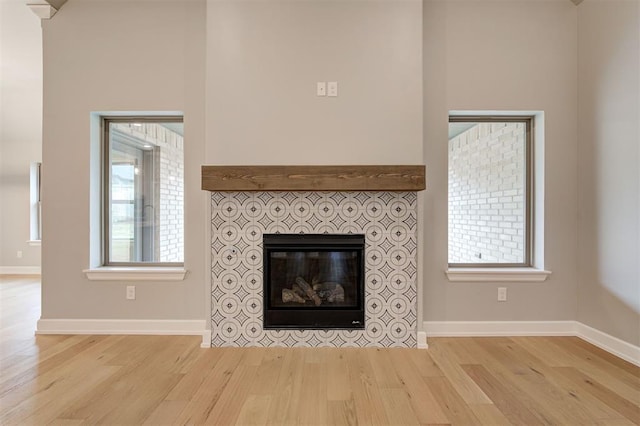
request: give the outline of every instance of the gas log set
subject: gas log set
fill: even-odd
[[[329,303],[344,303],[345,299],[345,292],[343,286],[334,282],[317,282],[315,278],[310,285],[303,277],[297,277],[291,289],[286,288],[282,289],[282,303],[314,304],[316,306]]]

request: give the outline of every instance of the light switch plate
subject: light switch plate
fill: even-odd
[[[326,96],[326,82],[317,82],[317,96]]]
[[[333,97],[337,97],[338,95],[338,82],[328,82],[327,86],[328,90],[328,96]]]

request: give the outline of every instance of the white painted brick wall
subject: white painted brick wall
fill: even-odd
[[[170,131],[163,127],[156,126],[158,131],[157,138],[157,144],[160,148],[160,209],[159,234],[160,246],[159,261],[164,262],[184,262],[184,212],[183,208],[184,198],[184,161],[183,138],[175,133]]]
[[[524,234],[525,212],[524,208],[526,176],[525,171],[525,127],[523,123],[480,123],[449,141],[449,243],[448,255],[449,263],[523,263],[525,243]]]

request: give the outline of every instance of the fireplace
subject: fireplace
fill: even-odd
[[[364,235],[308,234],[263,234],[264,274],[264,329],[364,329],[364,305],[364,253],[365,239]]]
[[[202,189],[211,191],[211,346],[310,347],[417,347],[418,260],[418,191],[425,190],[425,168],[419,165],[271,166],[202,166]],[[291,248],[287,236],[297,244],[320,234],[336,239],[356,237],[358,247],[337,248],[335,240],[326,245]],[[343,269],[359,271],[360,277],[338,278],[331,267],[327,273],[320,265],[347,264]],[[315,290],[320,302],[292,287],[298,277]],[[269,247],[269,236],[279,234],[286,241],[275,241],[275,249]],[[287,273],[289,259],[303,262]],[[282,320],[282,316],[298,312],[293,320]],[[319,271],[300,275],[296,269]],[[265,256],[265,248],[277,254]],[[265,281],[272,278],[268,288]]]
[[[280,191],[215,192],[211,192],[211,345],[215,347],[233,346],[292,347],[416,347],[417,309],[417,193],[411,192]],[[274,293],[280,297],[267,306],[265,287],[265,268],[271,268],[265,260],[264,236],[276,235],[307,239],[314,235],[338,239],[355,237],[366,242],[362,253],[364,290],[360,300],[352,301],[346,288],[344,305],[340,306],[335,297],[330,307],[309,302],[288,308],[308,317],[311,312],[318,317],[326,311],[332,321],[342,311],[364,307],[363,328],[353,328],[352,321],[362,321],[362,316],[346,320],[343,328],[331,328],[327,325],[301,324],[265,325],[265,309],[282,303],[282,288],[292,289],[292,283],[281,285]],[[310,269],[329,246],[305,251],[319,255],[309,255]],[[315,273],[301,278],[313,286]],[[319,278],[315,280],[333,282],[334,278]],[[285,310],[286,306],[276,306],[274,312]]]

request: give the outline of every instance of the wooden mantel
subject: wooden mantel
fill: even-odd
[[[340,166],[226,166],[203,165],[202,170],[202,189],[210,191],[391,191],[420,191],[425,189],[425,165],[362,165]]]

